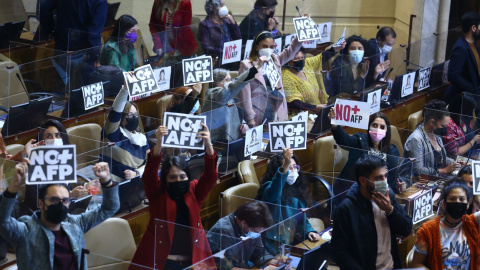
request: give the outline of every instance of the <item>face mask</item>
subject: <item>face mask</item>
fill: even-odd
[[[267,15],[265,11],[264,12],[264,17],[267,19],[265,19],[268,25],[268,21],[269,19],[274,17],[274,13],[276,12],[272,11],[269,11],[271,12]]]
[[[46,220],[54,224],[59,224],[65,220],[67,216],[68,212],[68,208],[61,202],[57,204],[53,204],[47,207],[47,208],[44,212]]]
[[[63,139],[45,139],[44,142],[45,140],[45,145],[60,146],[64,145],[63,144]]]
[[[299,175],[296,169],[294,170],[289,170],[289,176],[288,174],[286,182],[290,185],[293,185],[296,181]]]
[[[137,34],[134,30],[134,32],[129,33],[125,35],[125,39],[129,39],[130,44],[131,43],[134,43],[137,39]]]
[[[229,11],[227,7],[225,6],[221,7],[218,11],[218,15],[221,17],[219,18],[223,18],[228,15]]]
[[[381,181],[374,181],[374,182],[367,179],[367,180],[375,185],[375,187],[372,192],[378,192],[384,195],[385,195],[388,189],[388,185],[387,180]]]
[[[443,128],[438,128],[434,130],[434,134],[442,137],[443,135],[444,137],[447,133],[447,127],[441,127]]]
[[[301,59],[303,60],[293,61],[293,67],[290,67],[293,69],[297,71],[299,71],[303,70],[303,69],[305,65],[305,59]]]
[[[353,51],[349,51],[349,55],[350,61],[351,63],[356,64],[360,63],[363,59],[364,53],[364,51],[360,50],[351,50]]]
[[[261,236],[261,234],[259,233],[254,232],[249,229],[249,231],[246,235],[245,233],[246,237],[252,238],[250,239],[255,239]]]
[[[197,101],[192,109],[190,113],[193,114],[199,109],[200,105],[199,101],[197,99]]]
[[[386,45],[384,45],[383,48],[380,48],[381,53],[387,54],[392,50],[392,46]]]
[[[260,57],[262,56],[266,56],[269,60],[270,58],[273,53],[273,49],[268,48],[264,48],[259,50],[259,55]]]
[[[450,217],[451,216],[454,219],[458,219],[460,218],[466,213],[467,209],[467,203],[450,202],[446,202],[446,211]]]
[[[134,131],[138,128],[139,122],[139,117],[133,117],[129,118],[126,118],[127,124],[125,126],[126,129],[130,131]]]
[[[181,198],[188,192],[190,185],[190,181],[179,181],[175,182],[167,183],[167,190],[169,195],[172,199],[176,199]]]
[[[370,127],[369,133],[371,137],[372,141],[377,142],[381,141],[386,135],[386,130],[371,128]]]

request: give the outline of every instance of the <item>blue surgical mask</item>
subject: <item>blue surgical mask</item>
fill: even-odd
[[[197,99],[197,101],[191,111],[190,114],[193,114],[199,109],[200,105],[199,101]]]
[[[249,229],[249,232],[245,234],[247,238],[248,237],[252,239],[255,239],[261,236],[261,234],[259,233],[254,232]]]
[[[353,51],[349,51],[349,58],[351,63],[356,64],[360,63],[363,60],[364,52],[363,50],[351,50]]]

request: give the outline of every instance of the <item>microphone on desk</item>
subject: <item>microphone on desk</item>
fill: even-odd
[[[418,67],[423,69],[424,67],[411,62],[412,61],[404,60],[405,63],[410,64],[411,64]]]
[[[390,69],[386,75],[385,77],[384,75],[384,81],[387,77],[388,79],[389,74],[390,75],[394,68],[393,67],[391,68]]]
[[[299,10],[298,6],[296,6],[296,9],[300,17],[301,16],[302,16]]]

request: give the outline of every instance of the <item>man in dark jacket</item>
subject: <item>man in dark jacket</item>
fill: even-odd
[[[397,269],[402,267],[395,236],[408,236],[412,229],[412,220],[399,205],[396,201],[394,193],[388,189],[386,174],[385,161],[378,157],[370,155],[366,155],[358,160],[355,166],[357,181],[347,193],[347,197],[340,205],[335,212],[333,232],[331,241],[333,258],[341,269]]]
[[[464,32],[464,36],[460,37],[453,46],[450,58],[450,63],[448,67],[448,80],[451,84],[445,94],[445,101],[448,103],[452,101],[454,97],[463,92],[470,92],[474,94],[480,94],[479,88],[480,78],[480,50],[474,42],[480,38],[480,14],[473,12],[468,12],[462,16],[461,20],[462,24],[462,31]]]
[[[365,87],[369,87],[374,83],[385,76],[388,70],[380,74],[375,78],[375,67],[380,63],[382,63],[388,60],[388,53],[390,53],[395,43],[396,39],[396,33],[393,28],[389,27],[383,27],[377,32],[375,40],[373,38],[368,41],[369,48],[368,53],[369,61],[370,59],[369,70],[366,79],[366,83]]]

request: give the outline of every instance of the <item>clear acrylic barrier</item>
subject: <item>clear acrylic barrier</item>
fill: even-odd
[[[88,269],[96,268],[107,269],[126,269],[149,270],[153,270],[154,268],[138,264],[134,264],[129,261],[122,259],[113,257],[98,253],[93,252],[89,252],[89,253],[85,255],[86,260]],[[86,249],[92,248],[87,246]]]
[[[8,54],[5,54],[6,57],[10,58],[10,60],[14,62],[18,65],[22,65],[28,63],[66,54],[66,52],[54,49],[51,45],[47,44],[41,45],[35,45],[18,42],[14,41],[9,41],[9,47]]]

